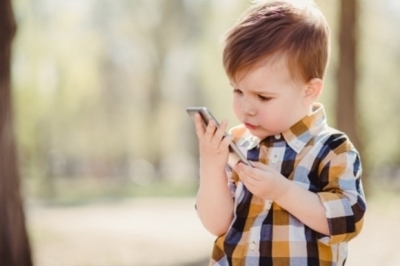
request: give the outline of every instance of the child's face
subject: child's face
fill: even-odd
[[[294,80],[288,69],[285,57],[280,57],[256,67],[238,74],[236,83],[232,82],[234,90],[234,95],[233,106],[236,117],[247,127],[252,134],[262,139],[268,136],[281,133],[289,128],[309,113],[312,102],[306,96],[307,85],[305,82]]]

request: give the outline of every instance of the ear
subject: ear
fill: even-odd
[[[304,98],[305,104],[311,104],[317,100],[321,94],[323,89],[323,84],[322,80],[318,78],[313,78],[315,79],[312,79],[306,83],[305,88]]]

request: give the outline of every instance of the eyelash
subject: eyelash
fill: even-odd
[[[258,98],[262,101],[265,102],[270,100],[273,98],[266,97],[259,95],[258,94]]]
[[[258,95],[258,97],[261,101],[265,102],[270,100],[273,98],[267,97],[265,97],[261,95]],[[235,89],[234,88],[233,93],[239,94],[243,94],[241,90],[237,89]]]

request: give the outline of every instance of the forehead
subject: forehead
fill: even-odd
[[[289,60],[289,55],[284,52],[277,52],[273,54],[265,56],[255,62],[251,65],[240,68],[234,73],[233,80],[230,81],[234,83],[239,83],[245,76],[256,71],[261,71],[262,68],[265,72],[266,78],[270,74],[277,75],[281,78],[285,78],[289,81],[297,83],[305,83],[300,73],[300,68],[293,60]]]
[[[277,75],[282,77],[284,76],[291,77],[287,56],[283,54],[273,54],[275,55],[265,57],[257,61],[249,66],[243,67],[237,70],[234,75],[233,80],[230,82],[235,84],[240,83],[244,78],[250,74],[252,75],[257,74],[264,76],[267,78],[271,75],[275,76]]]

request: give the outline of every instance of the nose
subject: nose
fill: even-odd
[[[243,99],[242,102],[242,111],[244,115],[249,116],[254,116],[256,113],[256,109],[254,105],[252,103],[245,99]]]

